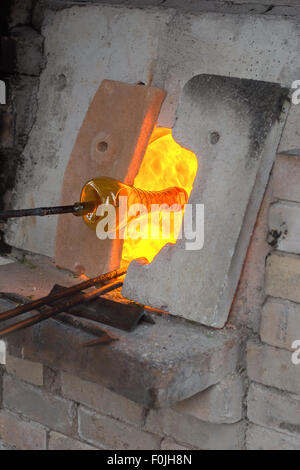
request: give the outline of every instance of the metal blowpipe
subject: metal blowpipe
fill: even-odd
[[[0,219],[16,218],[20,217],[33,216],[60,215],[61,214],[71,213],[78,216],[83,216],[95,210],[95,202],[89,201],[91,202],[78,202],[72,205],[61,206],[47,207],[43,207],[27,209],[0,211]]]
[[[147,191],[127,185],[110,177],[99,177],[88,181],[84,186],[81,192],[80,202],[67,206],[45,207],[30,209],[0,211],[0,219],[4,219],[16,217],[33,216],[58,215],[60,214],[71,213],[77,216],[82,216],[85,223],[91,228],[95,229],[100,218],[97,214],[97,208],[103,204],[111,204],[119,211],[121,197],[126,197],[128,201],[128,209],[131,205],[138,204],[143,204],[148,211],[152,206],[162,207],[160,205],[166,205],[171,206],[176,210],[180,211],[187,202],[188,197],[186,192],[183,188],[177,187],[168,188],[158,191]]]

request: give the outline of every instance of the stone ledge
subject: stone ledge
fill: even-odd
[[[144,406],[156,408],[171,406],[175,403],[199,392],[218,382],[235,370],[238,351],[239,337],[236,331],[231,329],[216,330],[198,325],[170,315],[151,314],[155,320],[155,326],[144,322],[133,332],[127,333],[105,325],[106,330],[120,339],[110,345],[87,348],[79,347],[84,341],[91,339],[91,335],[53,319],[49,319],[26,330],[11,335],[7,340],[9,354],[45,364],[53,369],[60,370],[92,382],[97,383]],[[26,263],[16,263],[0,266],[0,292],[12,292],[26,295],[34,293],[34,298],[40,297],[50,291],[56,281],[65,286],[79,282],[68,272],[57,268],[45,257],[29,257]],[[14,302],[0,297],[0,312],[13,307]]]
[[[155,316],[156,325],[142,324],[134,332],[126,333],[109,327],[105,327],[120,339],[107,346],[98,346],[90,348],[81,348],[80,345],[91,336],[70,326],[64,325],[53,319],[48,320],[29,329],[16,333],[9,338],[8,345],[10,353],[21,354],[21,348],[25,359],[41,362],[49,366],[78,376],[83,379],[98,383],[124,396],[145,406],[155,408],[166,407],[195,394],[220,381],[225,375],[234,371],[236,363],[238,340],[235,332],[226,330],[214,331],[208,328],[198,326],[170,316]],[[12,303],[4,299],[0,299],[0,312],[12,307]]]

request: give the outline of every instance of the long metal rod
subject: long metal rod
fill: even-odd
[[[119,339],[115,336],[114,336],[109,332],[101,326],[101,327],[93,323],[93,324],[87,320],[75,318],[71,315],[67,313],[60,313],[57,317],[58,321],[64,324],[67,324],[76,328],[84,331],[94,336],[97,336],[97,339],[102,339],[101,343],[109,343]],[[83,346],[86,344],[84,343],[79,346]]]
[[[86,293],[80,293],[74,296],[70,299],[63,303],[59,303],[59,304],[43,312],[41,312],[33,316],[8,327],[0,331],[0,337],[8,336],[10,334],[34,325],[55,315],[68,309],[72,306],[78,303],[83,302],[89,301],[101,295],[116,289],[122,286],[123,282],[118,281],[110,284],[106,286],[98,288],[93,291]]]
[[[0,321],[6,320],[16,316],[38,308],[45,305],[50,305],[56,301],[65,297],[94,286],[98,284],[102,284],[106,282],[126,274],[126,269],[121,269],[116,270],[105,274],[103,274],[95,277],[82,282],[76,285],[70,287],[51,295],[46,296],[41,298],[19,306],[7,311],[0,314]]]
[[[78,202],[72,205],[61,206],[47,207],[43,207],[27,209],[14,210],[0,211],[0,219],[16,218],[20,217],[33,216],[60,215],[61,214],[71,213],[81,216],[93,211],[95,208],[95,202],[90,202],[80,203]]]
[[[112,337],[109,335],[104,335],[106,336],[99,337],[93,340],[88,341],[81,344],[81,347],[91,347],[96,346],[100,344],[105,344],[110,343],[117,340],[119,338]]]

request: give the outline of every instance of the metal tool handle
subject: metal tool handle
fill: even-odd
[[[67,213],[71,213],[77,216],[82,216],[87,214],[95,209],[95,202],[78,202],[72,205],[62,206],[47,207],[43,207],[27,209],[0,211],[0,219],[16,218],[20,217],[33,216],[58,215]]]

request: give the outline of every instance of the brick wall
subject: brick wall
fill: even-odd
[[[269,243],[274,247],[266,261],[265,300],[262,310],[259,337],[250,339],[247,346],[247,370],[250,381],[250,385],[247,400],[247,414],[249,422],[247,433],[247,448],[252,449],[300,449],[300,366],[292,364],[292,342],[300,339],[300,239],[299,234],[300,220],[299,216],[300,206],[300,157],[280,155],[276,160],[273,177],[273,201],[269,211]]]
[[[243,447],[244,426],[242,419],[242,406],[243,386],[240,378],[234,374],[227,377],[220,383],[168,409],[160,410],[149,410],[94,383],[86,381],[66,373],[51,370],[41,364],[9,356],[2,377],[3,394],[0,415],[0,448],[35,449],[183,449],[235,449]]]

